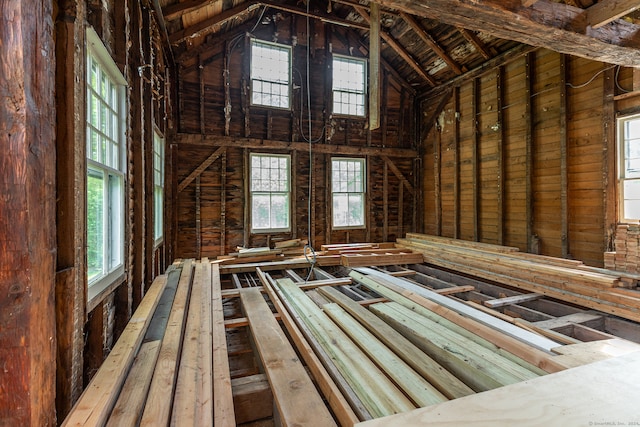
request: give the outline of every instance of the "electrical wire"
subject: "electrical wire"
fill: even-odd
[[[605,68],[601,70],[595,74],[585,83],[578,85],[574,85],[568,82],[565,84],[573,89],[577,89],[582,88],[588,85],[595,80],[596,77],[602,73],[615,67],[616,67],[616,65],[612,65],[612,66]]]

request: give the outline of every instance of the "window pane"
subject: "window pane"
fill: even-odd
[[[105,250],[104,221],[104,201],[105,197],[104,190],[104,176],[102,172],[89,169],[88,173],[87,182],[87,262],[88,278],[89,282],[96,278],[101,277],[104,273],[104,255]]]
[[[110,258],[110,263],[109,268],[111,269],[123,263],[124,224],[123,219],[124,215],[123,208],[124,195],[123,190],[123,177],[119,175],[109,175],[109,210],[108,214],[110,229],[109,238]]]
[[[269,195],[261,194],[252,194],[252,209],[251,213],[252,221],[252,228],[265,230],[270,228],[270,199]]]
[[[333,193],[333,225],[336,227],[344,227],[349,225],[348,216],[348,195],[344,193]]]
[[[253,230],[288,229],[290,225],[289,218],[290,188],[289,181],[290,177],[289,166],[290,156],[252,154],[251,158],[252,226]]]
[[[254,104],[270,106],[282,108],[289,108],[289,87],[291,79],[291,52],[289,47],[281,45],[277,45],[253,40],[251,50],[251,77],[252,103]]]
[[[338,114],[365,116],[365,79],[366,81],[365,67],[366,61],[353,58],[348,58],[334,57],[333,62],[333,82],[332,86],[333,90],[333,112]]]
[[[348,220],[350,226],[360,226],[364,225],[364,200],[362,194],[349,194],[348,199]]]
[[[271,194],[271,209],[270,228],[279,229],[284,229],[289,227],[289,199],[288,195],[282,194]]]

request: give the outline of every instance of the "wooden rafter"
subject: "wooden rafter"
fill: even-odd
[[[255,149],[292,150],[309,152],[309,144],[302,142],[290,142],[252,138],[230,137],[210,135],[180,133],[176,135],[175,140],[178,144],[190,144],[204,146],[225,148],[227,147]],[[418,156],[417,151],[412,149],[357,146],[351,146],[328,144],[314,144],[312,148],[314,153],[319,154],[352,155],[358,156],[373,155],[377,156],[384,155],[391,157],[403,157],[414,158]],[[214,154],[221,154],[217,150]]]
[[[492,55],[482,41],[478,37],[475,33],[466,29],[461,27],[457,27],[457,29],[466,40],[473,45],[480,54],[486,59],[491,59]]]
[[[437,83],[411,55],[407,50],[403,47],[390,35],[385,31],[381,30],[380,33],[381,38],[404,60],[414,69],[419,76],[433,86],[437,86]],[[361,15],[364,20],[367,24],[370,22],[370,16],[364,8],[357,6],[353,6],[354,10]]]
[[[587,30],[586,15],[582,9],[548,1],[539,1],[527,8],[522,7],[521,2],[490,0],[475,2],[456,0],[432,0],[428,2],[417,2],[409,0],[376,0],[381,5],[411,14],[437,19],[443,23],[488,33],[496,37],[515,41],[593,60],[626,66],[640,66],[640,26],[617,19],[615,27],[610,27],[595,29],[591,28]]]
[[[587,9],[587,23],[593,28],[599,28],[611,22],[632,12],[640,7],[640,2],[637,0],[614,1],[610,0],[602,0]]]
[[[167,6],[162,9],[162,12],[166,21],[169,21],[177,19],[183,16],[184,14],[197,8],[203,7],[212,2],[212,0],[186,0],[186,1],[175,3]]]
[[[438,43],[420,24],[413,16],[403,12],[401,15],[402,18],[423,41],[458,75],[462,74],[463,70],[461,68],[446,52]]]

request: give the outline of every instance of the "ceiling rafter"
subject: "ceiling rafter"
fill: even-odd
[[[466,40],[473,45],[478,52],[486,59],[491,59],[493,55],[476,34],[471,31],[461,27],[457,27],[457,29]]]
[[[411,55],[405,48],[400,45],[398,41],[397,41],[385,31],[381,30],[380,33],[381,38],[404,60],[416,71],[421,78],[427,81],[430,85],[435,86],[437,85],[436,80],[427,73],[424,69]],[[354,10],[361,15],[367,25],[370,21],[369,15],[365,9],[357,6],[353,6]]]
[[[168,5],[162,8],[162,12],[166,21],[169,21],[177,19],[181,17],[186,13],[198,8],[203,7],[213,2],[215,0],[185,0],[185,1]]]
[[[404,12],[401,12],[400,16],[424,42],[458,75],[462,74],[463,70],[448,54],[438,43],[420,24],[414,17]]]
[[[443,23],[488,33],[495,37],[519,42],[593,60],[626,66],[640,66],[640,26],[616,19],[615,24],[595,29],[587,27],[585,14],[583,9],[573,7],[548,1],[538,1],[528,8],[522,7],[521,1],[513,0],[508,1],[486,0],[481,2],[461,0],[431,0],[427,2],[418,2],[410,0],[376,0],[380,5],[415,15],[436,19]]]
[[[640,2],[637,0],[624,0],[620,1],[606,0],[601,0],[586,10],[587,16],[587,22],[592,28],[596,29],[601,27],[640,8]]]

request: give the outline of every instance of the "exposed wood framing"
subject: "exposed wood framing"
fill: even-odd
[[[504,244],[505,212],[505,172],[504,149],[505,139],[504,103],[505,92],[504,69],[501,65],[497,70],[496,77],[497,109],[497,123],[499,127],[497,154],[498,167],[497,168],[498,173],[497,180],[498,187],[497,192],[497,216],[497,241],[500,245]]]
[[[568,164],[567,117],[568,113],[567,108],[568,103],[567,96],[567,64],[568,60],[567,56],[562,54],[560,57],[560,85],[559,89],[560,101],[560,136],[560,169],[561,227],[561,249],[563,258],[568,258],[570,253],[569,224],[568,189]]]
[[[220,217],[220,255],[223,255],[227,253],[226,246],[226,193],[227,171],[227,155],[226,151],[222,154],[221,165],[221,199],[220,204],[221,208]]]
[[[596,29],[608,24],[615,20],[624,16],[634,11],[640,7],[640,3],[636,0],[602,0],[597,3],[589,7],[586,12],[586,21],[592,28]]]
[[[458,75],[462,74],[463,70],[461,68],[451,57],[438,43],[420,24],[413,16],[403,12],[399,15],[423,41],[432,50]]]
[[[525,64],[525,74],[526,98],[524,124],[525,122],[525,142],[526,148],[525,171],[525,205],[526,229],[527,251],[533,252],[534,241],[533,236],[534,207],[533,198],[533,159],[534,155],[533,136],[534,119],[532,115],[533,103],[533,90],[534,78],[533,74],[535,57],[533,53],[529,53],[526,57]]]
[[[381,5],[419,16],[429,17],[447,24],[490,33],[494,36],[585,58],[599,61],[627,66],[640,66],[640,41],[636,36],[639,26],[620,20],[616,21],[616,27],[613,31],[607,28],[592,29],[585,34],[586,22],[583,9],[547,1],[540,1],[524,9],[519,2],[503,2],[496,0],[477,2],[438,0],[426,3],[407,0],[377,0]]]
[[[391,170],[397,178],[408,190],[412,195],[415,194],[414,188],[404,176],[402,173],[389,157],[385,155],[381,155],[380,157]]]
[[[198,177],[216,160],[224,153],[227,151],[225,146],[219,148],[211,155],[199,166],[194,171],[181,181],[178,187],[177,191],[180,192],[186,188],[194,179]]]
[[[201,193],[200,174],[195,177],[195,218],[196,250],[197,258],[201,258],[201,246],[202,248],[201,237],[202,234],[201,229]]]
[[[453,90],[453,94],[452,98],[454,115],[454,133],[453,140],[454,144],[453,151],[454,170],[453,183],[454,210],[453,217],[453,238],[459,238],[460,232],[460,151],[460,120],[459,116],[460,102],[460,91],[458,87],[454,87]]]
[[[243,185],[244,189],[243,194],[244,199],[243,208],[243,247],[248,248],[250,245],[250,205],[250,193],[249,170],[250,161],[249,150],[248,148],[243,148]]]
[[[436,127],[436,135],[433,146],[434,166],[434,171],[433,169],[435,187],[434,191],[435,213],[435,234],[439,236],[442,235],[442,214],[441,173],[441,141],[442,137],[441,134],[442,130],[438,127]]]
[[[370,25],[369,74],[369,131],[378,129],[380,125],[380,103],[381,99],[380,82],[380,16],[380,6],[376,3],[371,3],[371,16],[369,21]]]
[[[385,162],[383,165],[383,241],[388,241],[388,190],[389,186],[388,181],[388,164]]]
[[[602,175],[604,192],[603,194],[604,202],[604,210],[603,214],[605,231],[604,236],[604,251],[610,251],[614,250],[613,243],[616,225],[618,221],[618,209],[617,198],[618,192],[616,174],[616,163],[617,155],[616,146],[615,107],[614,97],[615,91],[615,80],[616,78],[614,69],[608,69],[604,71],[603,88],[603,102],[602,125],[603,129],[602,148],[602,154],[604,158]]]
[[[473,241],[479,241],[479,224],[480,208],[479,185],[480,174],[479,159],[479,148],[478,146],[480,142],[478,125],[479,109],[480,87],[478,78],[474,78],[472,82],[472,140],[472,154],[471,158],[472,166],[472,182],[473,228]]]
[[[485,45],[478,37],[476,34],[471,31],[461,27],[457,27],[458,30],[469,43],[471,43],[480,54],[487,60],[491,59],[493,55]]]

